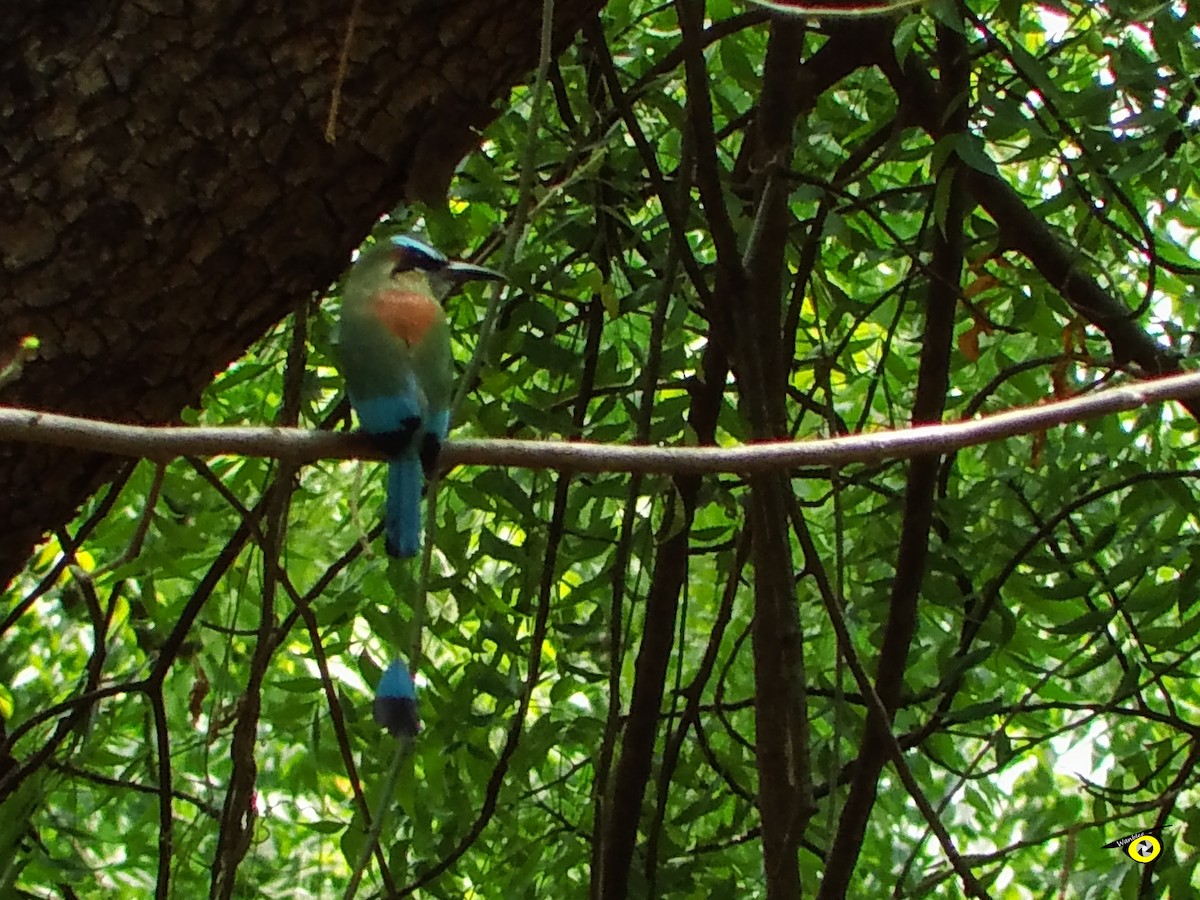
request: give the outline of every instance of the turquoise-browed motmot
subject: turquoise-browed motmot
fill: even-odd
[[[363,252],[352,267],[343,287],[339,343],[340,366],[350,400],[364,431],[375,437],[389,459],[385,513],[385,547],[390,556],[414,557],[420,547],[422,474],[432,471],[449,426],[453,371],[448,322],[441,302],[466,281],[476,279],[498,280],[504,277],[487,268],[453,260],[411,236],[396,236],[379,241]]]

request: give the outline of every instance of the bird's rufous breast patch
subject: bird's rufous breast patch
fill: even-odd
[[[440,308],[436,301],[429,295],[413,291],[392,288],[378,291],[371,300],[372,312],[387,329],[410,345],[420,341],[438,318]]]

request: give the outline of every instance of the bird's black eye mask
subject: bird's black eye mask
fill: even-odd
[[[435,272],[444,269],[447,260],[422,252],[417,249],[409,247],[398,247],[394,255],[393,274],[409,271]]]

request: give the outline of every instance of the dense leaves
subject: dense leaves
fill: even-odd
[[[1200,558],[1195,418],[1174,404],[980,447],[937,461],[927,485],[906,462],[793,472],[774,482],[780,515],[763,514],[764,487],[732,474],[698,480],[462,467],[439,483],[429,577],[386,560],[376,536],[383,481],[376,465],[328,461],[296,472],[265,461],[227,458],[133,465],[39,551],[4,598],[0,698],[12,758],[1,758],[0,884],[37,895],[145,896],[158,884],[183,897],[232,883],[246,896],[332,896],[361,874],[365,890],[447,897],[582,896],[603,877],[606,896],[766,896],[763,752],[764,684],[766,568],[777,565],[804,648],[782,702],[803,698],[805,745],[792,750],[794,859],[806,894],[842,866],[853,896],[962,896],[968,889],[913,797],[933,808],[961,862],[990,896],[1193,896],[1195,876]],[[418,228],[449,254],[483,250],[510,275],[490,342],[478,342],[489,296],[470,289],[449,303],[460,364],[481,355],[451,436],[560,437],[676,445],[875,431],[911,423],[921,365],[945,364],[947,421],[1042,402],[1175,367],[1195,346],[1197,307],[1196,12],[1181,5],[953,3],[866,21],[778,21],[748,6],[709,0],[701,56],[687,47],[675,6],[618,0],[552,65],[542,110],[520,87],[456,180],[449,210],[402,208],[380,230]],[[349,427],[332,351],[337,285],[301,319],[285,321],[209,387],[194,423],[299,423],[316,429]],[[875,673],[888,640],[905,540],[927,549],[893,731],[916,789],[886,762],[860,841],[838,843],[865,744],[870,703],[851,670]],[[425,731],[408,752],[371,722],[370,696],[383,664],[400,653],[417,671]],[[789,153],[764,156],[764,71],[774,29],[800,47],[799,59],[778,56],[798,105]],[[1151,367],[1051,270],[1057,252],[1159,348]],[[926,330],[944,261],[958,272],[952,346],[939,347]],[[723,229],[741,253],[770,262],[779,296],[738,294]],[[1106,842],[1146,828],[1160,829],[1163,857],[1143,867]],[[996,197],[1017,198],[1030,227],[1050,225],[1054,246],[1024,247]],[[530,202],[528,227],[508,259],[499,250],[518,203]],[[911,505],[922,490],[933,512],[928,533],[914,533]],[[785,536],[791,559],[751,554],[771,533]],[[654,654],[662,654],[661,700],[644,709]],[[970,80],[955,83],[954,47],[965,48]],[[831,615],[844,615],[851,645],[839,649]],[[519,197],[521,166],[533,165],[533,196]],[[371,857],[371,823],[384,814],[380,852]],[[639,757],[638,729],[648,729],[654,753]],[[671,565],[687,566],[679,590],[669,591]],[[781,238],[775,259],[750,253]],[[787,199],[769,220],[771,190]],[[612,850],[629,835],[631,859]]]

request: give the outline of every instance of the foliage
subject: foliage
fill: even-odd
[[[4,804],[0,884],[33,892],[142,897],[168,876],[177,896],[203,895],[233,824],[222,820],[239,764],[235,724],[254,721],[253,823],[236,882],[246,896],[326,896],[343,891],[366,846],[368,816],[389,809],[382,850],[364,874],[373,891],[419,884],[431,897],[582,896],[601,863],[603,835],[636,829],[630,893],[670,897],[765,896],[751,625],[760,583],[748,561],[750,484],[736,475],[704,478],[690,495],[680,479],[461,467],[440,482],[427,600],[417,599],[418,573],[390,566],[363,538],[376,522],[383,484],[376,467],[330,461],[294,472],[262,460],[222,458],[134,465],[41,550],[5,597],[0,702],[16,765],[36,763]],[[780,434],[802,438],[901,427],[911,422],[922,355],[948,354],[945,418],[954,419],[1080,394],[1139,373],[1029,253],[1018,253],[969,180],[954,347],[939,348],[925,331],[933,253],[954,227],[953,193],[969,172],[1013,186],[1034,220],[1049,224],[1082,277],[1095,279],[1165,351],[1190,355],[1198,328],[1197,255],[1196,11],[1183,5],[950,3],[870,23],[793,22],[803,49],[794,157],[772,176],[753,152],[772,18],[726,0],[707,3],[706,102],[690,91],[674,6],[612,0],[597,34],[586,32],[552,67],[540,126],[530,138],[531,91],[519,87],[457,179],[449,211],[402,208],[380,230],[419,228],[450,254],[498,245],[515,205],[522,157],[532,138],[533,204],[490,344],[477,346],[487,297],[468,290],[450,304],[460,362],[481,351],[486,362],[457,416],[454,435],[683,444],[758,438],[745,373],[711,365],[727,345],[711,195],[698,186],[711,166],[740,250],[751,246],[764,178],[786,184],[787,228],[775,329],[786,349]],[[940,461],[916,624],[893,728],[917,783],[977,879],[996,897],[1191,896],[1195,889],[1200,700],[1193,681],[1200,627],[1196,421],[1172,405],[983,446]],[[790,536],[795,591],[810,734],[805,782],[817,805],[798,839],[801,882],[812,893],[838,859],[857,858],[850,895],[958,897],[966,891],[891,763],[884,768],[865,834],[854,848],[835,841],[868,714],[813,577],[826,572],[851,630],[853,655],[873,675],[887,631],[914,470],[894,462],[789,473],[787,484],[817,555]],[[273,424],[291,397],[306,428],[349,426],[332,346],[336,285],[327,301],[280,325],[210,386],[192,422]],[[667,548],[682,535],[687,561],[639,820],[609,822],[636,718],[630,709]],[[961,35],[971,50],[966,131],[945,128],[868,58],[835,78],[821,48],[882,33],[909,77],[946,70],[938,49]],[[403,759],[393,797],[381,798],[395,745],[369,718],[371,690],[387,657],[409,653],[420,624],[423,734]],[[1104,843],[1150,826],[1162,828],[1163,857],[1144,868]],[[711,435],[695,419],[705,390],[716,391]]]

